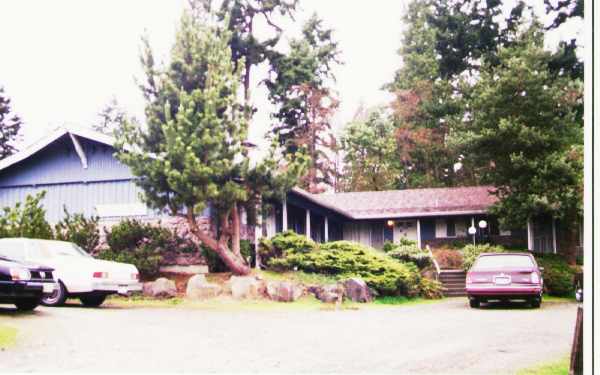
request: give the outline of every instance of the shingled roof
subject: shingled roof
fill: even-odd
[[[403,190],[358,192],[319,194],[311,194],[301,189],[296,188],[292,191],[321,205],[353,219],[376,219],[450,215],[462,215],[486,213],[490,206],[497,202],[497,197],[492,194],[494,187],[490,186],[476,186],[472,187],[438,188],[409,189]]]

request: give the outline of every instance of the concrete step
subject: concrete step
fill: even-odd
[[[467,285],[463,282],[464,283],[442,283],[442,286],[446,288],[460,288],[464,289],[466,286]]]

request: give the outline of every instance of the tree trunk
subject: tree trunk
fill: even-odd
[[[577,249],[579,242],[578,224],[575,220],[574,222],[569,223],[567,228],[565,228],[566,232],[566,241],[565,246],[563,251],[562,251],[565,258],[569,264],[576,265]]]
[[[234,275],[249,275],[252,269],[246,263],[241,254],[237,254],[228,248],[227,241],[222,238],[220,242],[213,238],[206,232],[199,228],[191,209],[188,209],[188,213],[186,217],[191,233],[196,237],[195,238],[217,254]],[[238,234],[239,232],[239,224],[238,226]],[[238,242],[238,248],[239,246],[239,240]]]

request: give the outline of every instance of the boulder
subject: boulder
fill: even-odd
[[[146,296],[156,298],[171,298],[177,296],[177,291],[175,282],[166,278],[162,277],[154,281],[143,284],[143,295]]]
[[[221,287],[216,284],[207,282],[206,278],[203,274],[199,274],[192,277],[188,280],[186,288],[186,297],[192,299],[205,299],[214,297],[218,296],[221,292]]]
[[[305,291],[303,286],[284,281],[275,281],[267,283],[266,288],[266,293],[268,297],[272,300],[282,302],[291,302],[295,301],[301,297]]]
[[[258,280],[252,276],[232,276],[227,282],[226,290],[230,291],[233,297],[237,299],[245,299],[249,298],[253,299],[261,297],[263,295],[265,286],[263,281]]]
[[[357,302],[363,302],[361,303],[370,302],[373,300],[370,290],[365,281],[359,278],[351,278],[343,281],[344,293],[351,301]]]
[[[344,287],[337,284],[331,284],[327,285],[308,288],[310,292],[314,293],[316,298],[323,302],[330,303],[342,302],[344,295]]]

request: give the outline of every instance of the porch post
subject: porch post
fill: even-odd
[[[419,249],[423,248],[422,247],[421,238],[421,232],[420,219],[417,219],[417,244]]]
[[[555,218],[552,218],[552,227],[553,245],[553,251],[555,255],[557,252],[557,247],[556,228],[556,222]]]
[[[329,240],[329,234],[328,217],[326,216],[324,216],[324,242],[328,242]]]
[[[287,231],[288,229],[288,224],[287,205],[287,199],[284,199],[282,205],[282,231]]]
[[[305,224],[306,237],[309,239],[311,239],[311,235],[310,218],[310,210],[308,209],[306,209],[306,226]]]
[[[527,247],[529,251],[532,251],[532,226],[531,221],[529,218],[527,221]]]
[[[259,241],[261,237],[262,233],[262,223],[263,219],[261,211],[261,204],[259,203],[256,207],[256,212],[257,212],[255,225],[254,228],[255,234],[254,232],[255,238],[254,244],[255,258],[255,268],[260,270],[261,261],[260,263]]]

